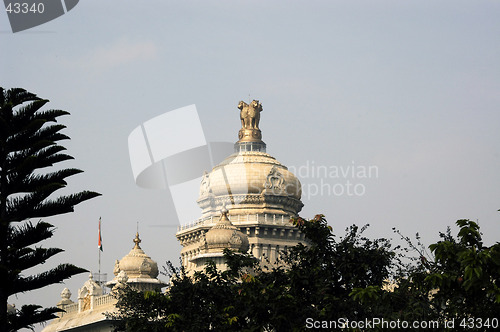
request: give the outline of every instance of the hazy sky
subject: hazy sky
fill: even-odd
[[[487,245],[500,240],[500,77],[500,1],[346,1],[82,1],[70,12],[53,21],[24,32],[12,34],[5,11],[0,14],[0,85],[5,88],[22,87],[52,101],[47,106],[71,111],[71,116],[62,119],[72,140],[64,144],[76,159],[62,166],[81,168],[86,172],[70,179],[66,193],[90,188],[104,195],[78,206],[75,213],[46,219],[58,228],[54,237],[43,245],[63,248],[67,251],[49,260],[44,269],[66,261],[94,271],[98,268],[97,221],[102,216],[103,255],[102,268],[111,280],[114,261],[128,253],[139,221],[143,250],[161,265],[167,260],[178,262],[180,247],[175,238],[178,221],[169,191],[140,189],[134,182],[128,154],[127,137],[139,124],[168,111],[195,103],[208,141],[236,142],[239,125],[238,100],[259,99],[264,107],[260,126],[270,154],[297,172],[304,188],[302,217],[323,213],[340,236],[347,225],[370,223],[369,236],[397,238],[390,229],[396,227],[409,237],[420,231],[425,244],[438,240],[438,234],[460,218],[478,219]],[[32,301],[44,305],[55,305],[64,286],[70,288],[73,300],[88,275],[80,275],[65,283],[10,299],[18,306]],[[370,176],[333,174],[349,167],[376,169]],[[347,180],[363,195],[347,195]],[[312,170],[328,169],[328,174],[312,175]],[[188,199],[197,200],[197,191]]]

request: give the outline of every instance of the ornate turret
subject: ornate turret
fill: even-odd
[[[228,211],[224,206],[221,211],[221,215],[219,221],[207,232],[203,234],[200,243],[199,241],[198,255],[192,258],[192,262],[196,264],[198,269],[202,269],[209,260],[213,261],[219,270],[225,270],[225,259],[223,254],[223,250],[227,249],[238,252],[246,253],[249,248],[249,243],[247,235],[243,234],[239,229],[232,224],[228,217]]]
[[[212,227],[205,235],[205,239],[204,244],[202,241],[202,250],[209,252],[220,252],[225,249],[229,249],[241,252],[247,252],[249,247],[248,237],[236,228],[228,218],[228,210],[223,206],[220,219],[215,226]]]
[[[143,250],[140,246],[141,240],[137,231],[135,238],[133,240],[134,246],[130,252],[120,260],[116,260],[113,272],[115,276],[113,280],[107,283],[107,287],[115,287],[117,284],[126,282],[132,286],[139,290],[146,290],[159,289],[165,285],[161,281],[157,279],[158,273],[158,268],[157,263],[150,258]]]
[[[147,255],[145,253],[140,246],[141,240],[139,237],[139,233],[137,231],[135,238],[133,239],[134,245],[133,249],[125,256],[119,261],[118,266],[119,271],[124,271],[129,278],[156,278],[158,275],[158,270],[157,263],[155,262]],[[115,269],[114,273],[119,272]]]
[[[74,331],[113,331],[116,326],[113,318],[107,316],[118,311],[116,304],[118,299],[122,294],[122,290],[130,286],[136,290],[143,291],[160,291],[166,284],[157,279],[158,271],[157,264],[147,255],[143,251],[140,246],[141,241],[137,232],[134,241],[134,247],[129,253],[120,260],[116,260],[114,271],[115,278],[105,285],[113,290],[109,293],[105,294],[100,284],[95,281],[91,273],[89,278],[78,291],[78,302],[74,304],[71,300],[71,293],[66,287],[61,294],[61,300],[57,303],[57,307],[64,310],[58,314],[59,317],[55,319],[43,329],[43,332]]]

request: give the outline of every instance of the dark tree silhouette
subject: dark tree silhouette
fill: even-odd
[[[372,313],[349,295],[353,289],[376,285],[381,288],[396,254],[387,239],[370,240],[362,236],[363,230],[355,226],[348,228],[345,236],[340,238],[335,237],[323,214],[311,220],[296,218],[291,221],[306,237],[307,245],[300,244],[281,254],[281,263],[274,266],[263,267],[252,255],[232,252],[226,249],[225,254],[228,270],[219,272],[213,262],[209,262],[204,270],[191,275],[175,270],[170,263],[168,271],[172,278],[167,293],[153,292],[143,293],[127,288],[118,297],[118,313],[107,315],[115,321],[117,330],[138,332],[165,331],[301,331],[306,329],[308,320],[335,320],[345,317],[352,319],[363,319]]]
[[[86,270],[70,264],[62,264],[50,270],[34,275],[25,275],[23,271],[42,264],[49,258],[64,250],[57,248],[43,248],[35,245],[41,241],[50,238],[54,232],[54,227],[38,218],[42,218],[72,212],[77,204],[100,195],[89,190],[53,198],[51,194],[67,185],[65,179],[83,171],[72,168],[49,171],[47,169],[62,161],[74,159],[69,155],[62,152],[66,149],[57,142],[70,138],[60,132],[66,126],[56,123],[58,117],[70,114],[62,110],[40,110],[48,101],[20,88],[6,90],[0,87],[0,331],[15,331],[22,328],[32,328],[34,324],[55,318],[59,308],[43,308],[37,305],[24,305],[21,309],[7,313],[7,303],[9,296],[54,284]],[[33,217],[40,220],[33,223]]]

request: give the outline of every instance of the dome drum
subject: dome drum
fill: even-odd
[[[259,211],[265,210],[267,214],[283,214],[296,215],[297,211],[300,211],[303,205],[301,201],[293,197],[281,196],[265,193],[262,194],[230,195],[215,197],[211,196],[198,200],[198,204],[202,208],[204,216],[214,216],[218,215],[221,208],[225,205],[231,209],[231,215],[240,215],[253,214]]]
[[[235,153],[252,152],[266,152],[266,145],[264,142],[260,141],[261,142],[238,142],[234,144],[234,149]]]

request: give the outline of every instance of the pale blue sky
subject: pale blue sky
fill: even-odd
[[[235,141],[240,124],[237,106],[240,99],[256,98],[262,102],[261,128],[270,153],[285,165],[299,167],[307,163],[326,166],[377,165],[379,178],[353,179],[367,190],[363,196],[319,195],[304,201],[303,218],[322,212],[340,235],[347,225],[370,223],[369,236],[395,237],[390,228],[397,227],[410,236],[419,231],[425,244],[437,240],[437,234],[460,218],[479,219],[487,244],[500,239],[500,133],[500,1],[388,1],[105,1],[81,1],[72,11],[50,23],[12,35],[5,12],[0,13],[0,82],[3,87],[22,87],[52,101],[49,107],[67,109],[73,115],[62,119],[72,140],[65,145],[77,160],[64,164],[81,168],[86,172],[70,180],[67,193],[85,188],[101,192],[103,196],[78,206],[75,214],[47,219],[58,227],[55,237],[45,244],[65,248],[66,252],[53,258],[46,266],[68,261],[92,270],[97,268],[97,220],[102,215],[104,250],[101,268],[112,276],[113,262],[129,252],[138,220],[145,251],[161,265],[168,259],[177,263],[180,248],[175,239],[176,218],[168,192],[140,189],[134,183],[127,150],[127,137],[136,126],[162,113],[194,103],[197,107],[208,141]],[[34,300],[44,305],[56,304],[63,286],[58,285],[11,300],[19,305]],[[74,297],[87,276],[79,276],[66,283]],[[320,184],[321,178],[301,178],[305,189]],[[325,179],[331,185],[344,179]]]

